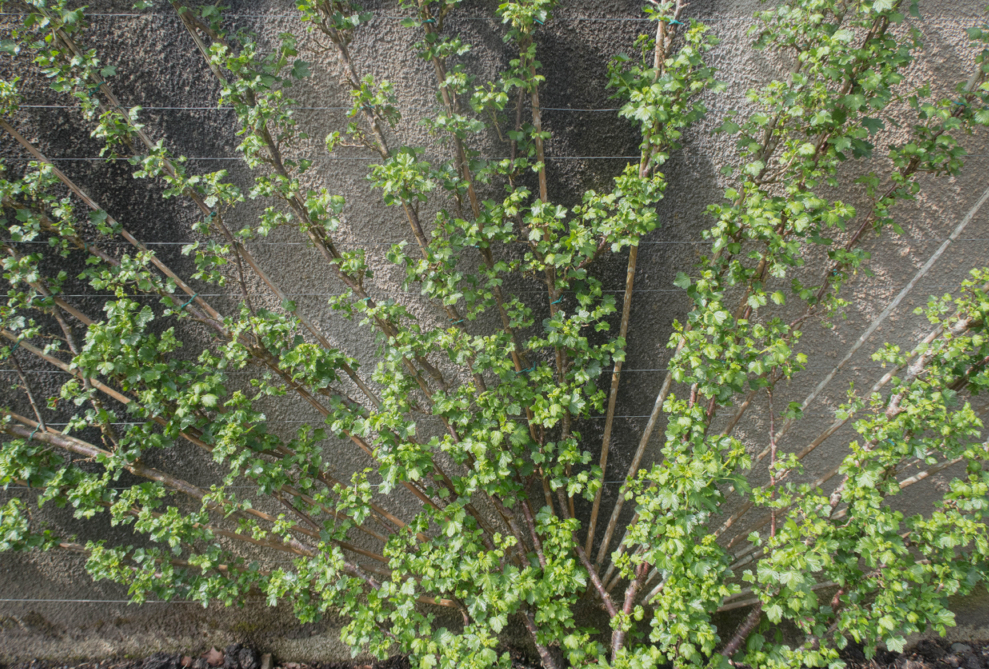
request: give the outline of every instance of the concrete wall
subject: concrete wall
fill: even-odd
[[[291,660],[327,660],[349,656],[337,639],[338,621],[299,626],[287,608],[269,609],[256,602],[239,609],[208,608],[185,603],[128,605],[124,588],[90,582],[77,555],[4,554],[0,556],[0,661],[150,653],[154,650],[197,650],[235,640],[253,643]],[[689,269],[704,248],[700,232],[710,225],[705,205],[720,201],[723,185],[718,169],[736,158],[730,139],[708,134],[726,110],[744,108],[744,91],[779,73],[781,64],[748,47],[749,16],[761,5],[751,0],[693,0],[687,14],[705,19],[723,43],[711,54],[729,91],[710,100],[711,119],[688,132],[684,148],[666,166],[669,188],[660,209],[663,226],[645,240],[640,253],[626,367],[606,481],[622,478],[665,373],[672,322],[686,313],[689,300],[671,284],[676,272]],[[868,237],[863,245],[873,253],[872,276],[860,276],[845,289],[854,304],[833,329],[810,325],[799,347],[812,355],[807,372],[777,393],[779,403],[803,399],[934,252],[985,191],[988,165],[984,134],[967,139],[972,155],[959,179],[926,180],[917,202],[898,208],[903,237]],[[125,104],[149,107],[213,107],[218,93],[214,80],[164,1],[147,16],[131,16],[127,0],[95,0],[86,42],[118,69],[112,85]],[[541,97],[546,108],[599,109],[616,106],[605,89],[607,62],[616,52],[631,51],[642,22],[608,20],[640,16],[639,0],[582,0],[564,5],[538,38],[547,82]],[[985,264],[989,247],[989,207],[981,211],[821,396],[780,447],[798,450],[830,422],[850,383],[867,386],[882,373],[868,356],[886,340],[909,347],[927,331],[925,320],[911,312],[929,296],[954,289],[972,266]],[[348,197],[342,246],[368,248],[377,277],[375,295],[396,286],[401,276],[383,259],[381,241],[411,238],[399,210],[384,208],[365,185],[366,153],[342,148],[330,161],[322,148],[322,137],[346,124],[342,110],[299,110],[298,119],[314,138],[303,152],[318,157],[313,182]],[[626,160],[561,158],[636,155],[638,134],[612,112],[545,111],[545,125],[556,134],[548,146],[550,191],[554,201],[573,205],[587,188],[607,188]],[[393,81],[407,114],[395,140],[413,145],[430,143],[418,120],[433,103],[433,74],[409,49],[409,32],[392,19],[400,11],[392,0],[369,2],[378,17],[359,33],[353,50],[360,70]],[[172,243],[190,239],[194,210],[132,180],[127,164],[69,161],[58,164],[144,241]],[[282,230],[251,249],[280,284],[335,342],[367,363],[374,359],[370,334],[341,320],[326,309],[326,296],[342,288],[297,232]],[[912,79],[946,89],[969,75],[973,59],[963,28],[982,22],[983,0],[921,0],[926,49],[911,72]],[[149,110],[143,115],[153,137],[165,137],[176,152],[195,158],[236,157],[236,139],[230,110]],[[97,156],[98,148],[76,110],[28,107],[18,116],[19,127],[53,159]],[[475,48],[465,61],[479,77],[491,77],[509,58],[493,13],[496,2],[468,1],[453,24]],[[286,0],[234,0],[229,14],[267,39],[286,29],[304,35]],[[303,108],[347,105],[332,58],[309,51],[303,56],[313,64],[314,77],[294,92]],[[180,446],[157,457],[198,483],[214,481],[218,470],[192,449]],[[958,602],[959,638],[989,635],[989,600],[984,596]],[[99,521],[78,524],[67,511],[45,510],[42,515],[56,528],[87,538],[127,536]],[[807,478],[814,478],[842,458],[849,431],[836,436],[807,461]],[[908,511],[924,510],[953,473],[947,471],[911,489],[901,502]],[[312,416],[295,402],[271,402],[270,424],[284,432]],[[887,170],[884,160],[850,166],[840,197],[857,205],[865,204],[863,189],[851,183],[865,169]],[[26,105],[72,104],[51,92],[37,75],[23,81]],[[766,435],[765,412],[753,410],[738,432],[759,451]],[[228,168],[237,182],[247,187],[250,175],[239,161],[193,160],[194,172]],[[625,257],[608,257],[597,268],[609,289],[623,288]],[[326,443],[340,475],[369,464],[340,444]],[[190,267],[174,244],[154,246],[169,265]],[[24,157],[6,137],[0,139],[0,154],[17,170]],[[602,420],[580,426],[591,451],[599,449]],[[439,324],[443,318],[412,295],[405,300],[425,320]],[[546,308],[535,282],[511,286]],[[247,201],[236,214],[246,224],[261,205]],[[54,392],[63,378],[37,375],[46,392]],[[480,148],[490,156],[505,150],[493,139]],[[99,298],[77,300],[95,314],[102,306]],[[617,486],[608,484],[604,510],[608,513]],[[4,76],[26,68],[0,61]],[[0,15],[5,32],[17,18]],[[0,494],[27,496],[26,491],[9,490]],[[217,307],[230,302],[210,297]]]

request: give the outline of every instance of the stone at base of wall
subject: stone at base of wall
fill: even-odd
[[[202,653],[213,647],[222,648],[233,642],[245,643],[277,658],[288,658],[301,664],[351,660],[350,649],[340,641],[341,620],[329,620],[316,624],[300,625],[287,606],[230,608],[214,605],[205,609],[195,604],[154,604],[134,605],[99,602],[88,603],[33,602],[4,605],[0,619],[0,664],[14,664],[38,659],[66,663],[107,658],[143,658],[157,652],[178,653]],[[963,642],[989,638],[989,593],[982,588],[968,597],[953,599],[957,625],[947,630],[947,640]],[[528,645],[525,636],[512,635],[504,640],[508,647],[524,648]],[[907,646],[915,646],[922,638],[937,636],[928,634],[909,637]]]
[[[65,662],[113,657],[141,658],[157,652],[200,652],[214,646],[222,648],[233,642],[245,642],[281,657],[289,657],[304,661],[351,658],[350,649],[340,641],[341,624],[336,620],[312,625],[302,625],[295,621],[286,607],[269,608],[262,606],[255,610],[211,606],[206,609],[193,604],[149,604],[139,605],[91,603],[45,602],[4,606],[0,615],[0,663],[13,663],[39,659]]]

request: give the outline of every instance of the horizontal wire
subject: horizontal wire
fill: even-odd
[[[63,370],[24,370],[24,374],[68,374],[74,376],[71,372]],[[621,373],[634,372],[667,372],[670,368],[637,368],[629,369],[623,368]],[[850,371],[884,369],[886,368],[881,363],[876,365],[864,365],[842,368]],[[804,367],[801,371],[833,369],[835,365],[816,365]],[[246,376],[254,372],[237,371],[225,372],[225,376]],[[0,369],[0,373],[18,373],[17,369]],[[641,418],[650,416],[617,416],[624,418]],[[612,373],[610,369],[603,369],[601,373]],[[52,425],[67,425],[67,423],[48,423]],[[297,422],[295,421],[265,421],[269,422]],[[135,424],[143,423],[119,423],[120,425]]]
[[[613,155],[611,156],[545,156],[544,160],[549,161],[582,160],[640,160],[642,155]],[[129,162],[135,158],[119,157],[58,157],[46,159],[50,162],[117,162],[124,161]],[[319,156],[311,158],[298,158],[294,160],[307,160],[314,163],[321,161],[359,161],[366,162],[380,159],[380,156]],[[185,161],[210,162],[246,162],[243,156],[195,157],[183,157]],[[30,158],[21,156],[14,158],[4,158],[8,161],[37,162]],[[479,157],[483,160],[496,161],[511,160],[511,157]],[[962,158],[981,157],[989,156],[989,153],[967,153]]]
[[[9,485],[7,486],[0,486],[0,490],[12,490],[16,489],[21,490],[40,490],[43,488],[39,486]],[[238,485],[224,486],[225,489],[257,489],[257,484],[254,485]],[[126,490],[133,486],[107,486],[106,489],[115,490]],[[369,484],[372,485],[380,485],[378,484]]]
[[[887,365],[878,363],[874,365],[859,365],[842,368],[846,371],[870,371],[886,369]],[[634,368],[632,369],[622,369],[621,373],[669,372],[671,368]],[[308,424],[313,421],[303,420],[274,419],[261,421],[266,424]],[[70,372],[63,370],[23,370],[23,374],[64,374],[76,376]],[[834,365],[813,365],[802,368],[799,372],[833,369]],[[615,418],[635,419],[650,418],[649,414],[642,415],[616,415]],[[147,424],[147,420],[134,422],[115,422],[110,424],[122,426]],[[253,374],[252,372],[238,371],[224,373],[225,376],[245,376]],[[583,417],[578,420],[591,420],[605,418],[605,415]],[[0,373],[13,374],[20,373],[15,369],[0,369]],[[69,423],[46,422],[46,425],[55,426],[68,426]],[[603,369],[601,374],[612,373],[610,369]],[[523,420],[523,417],[507,417],[513,420]]]
[[[143,111],[174,111],[211,110],[228,111],[236,109],[231,106],[178,106],[156,107],[136,105]],[[606,108],[570,108],[540,107],[541,111],[603,112],[621,111],[622,107]],[[19,104],[17,108],[26,109],[81,109],[80,105]],[[354,108],[347,106],[317,106],[313,107],[299,106],[290,106],[286,109],[293,110],[350,110]],[[438,107],[402,107],[402,111],[432,111]]]
[[[140,294],[127,294],[120,296],[113,294],[53,294],[53,297],[68,298],[154,298],[163,299],[161,295],[150,293],[142,293]],[[679,288],[670,288],[668,289],[639,289],[633,290],[633,294],[654,293],[678,293],[687,294],[686,290]],[[345,294],[335,293],[313,292],[315,293],[282,293],[286,296],[303,297],[340,297]],[[505,290],[509,296],[517,294],[537,294],[547,298],[547,291],[542,289]],[[197,297],[223,297],[242,298],[242,293],[197,293]],[[926,286],[925,290],[940,289],[959,289],[960,285],[956,282]],[[626,289],[603,289],[601,293],[616,294],[624,294]],[[268,293],[251,293],[249,297],[267,297]],[[562,295],[572,295],[575,291],[560,291]],[[184,294],[177,293],[169,297],[185,298]],[[873,286],[877,288],[882,286]]]
[[[48,599],[26,598],[1,598],[0,602],[7,603],[97,603],[106,604],[111,603],[134,604],[142,605],[147,604],[200,604],[202,603],[194,600],[185,600],[163,601],[159,600],[147,601],[139,603],[128,600],[109,600],[87,599]]]
[[[626,369],[622,368],[622,373],[669,372],[670,368],[642,368]],[[878,364],[875,366],[867,366],[845,367],[843,369],[851,371],[872,370],[885,369],[884,366]],[[24,374],[40,374],[44,373],[59,374],[72,374],[63,370],[24,370]],[[804,367],[801,371],[815,371],[827,369],[833,369],[835,365],[824,365]],[[650,416],[646,415],[642,416],[629,415],[627,416],[615,416],[623,418],[646,418]],[[249,372],[241,372],[229,372],[224,375],[228,376],[236,374],[246,376]],[[16,373],[17,370],[2,369],[0,373]],[[612,373],[611,369],[603,369],[601,374]],[[52,425],[68,425],[64,423],[46,423]],[[264,421],[267,422],[297,422],[295,421],[279,421]],[[122,425],[129,424],[142,424],[140,423],[118,423]],[[589,419],[600,418],[596,416],[587,418]]]
[[[95,298],[139,297],[161,298],[156,294],[129,294],[121,296],[113,294],[53,294],[54,297],[80,298]],[[297,297],[307,296],[312,297],[338,297],[344,295],[339,293],[282,293],[286,296]],[[241,293],[197,293],[197,297],[242,297]],[[673,289],[645,289],[634,291],[638,293],[652,293],[659,292],[664,293],[671,292],[675,293],[686,292],[681,289],[675,288]],[[546,291],[542,289],[527,289],[527,290],[505,291],[510,295],[520,293],[537,293],[545,296]],[[268,293],[252,293],[250,297],[265,297]],[[605,293],[623,293],[625,290],[604,290]],[[185,298],[184,294],[177,294],[173,297]]]
[[[651,22],[655,20],[648,17],[602,17],[554,16],[552,22]],[[175,17],[172,12],[85,12],[84,17],[135,17],[152,18],[158,16]],[[932,20],[942,22],[959,23],[982,19],[982,15],[960,16],[949,16],[927,15],[921,19],[921,22]],[[694,17],[698,22],[743,21],[752,21],[753,17],[748,14]],[[231,14],[222,15],[222,19],[259,18],[267,19],[280,18],[299,18],[299,14]],[[455,14],[444,19],[450,22],[465,21],[494,21],[502,23],[502,18],[495,16],[459,16]],[[404,20],[412,17],[379,14],[372,16],[372,20]],[[29,14],[22,12],[0,12],[0,16],[28,16]]]
[[[546,156],[545,160],[549,161],[564,160],[641,160],[640,154],[632,156]],[[115,158],[99,157],[62,157],[60,158],[47,158],[51,162],[106,162],[131,161],[132,158],[119,157]],[[312,162],[323,161],[370,161],[380,159],[380,156],[347,157],[327,156],[320,156],[312,158],[299,158],[295,160],[308,160]],[[236,156],[232,157],[184,157],[186,161],[211,162],[226,162],[237,161],[244,162],[245,158]],[[499,161],[511,159],[507,157],[482,157],[482,160]],[[20,160],[31,160],[25,157]],[[970,156],[978,154],[966,154]]]
[[[353,245],[359,248],[364,248],[370,246],[389,246],[409,240],[402,240],[379,242],[362,242],[358,241],[352,242],[335,242],[339,246]],[[289,246],[313,246],[312,242],[271,242],[250,240],[243,243],[252,245]],[[146,241],[140,243],[146,246],[182,246],[200,243],[204,243],[209,240],[196,240],[194,241],[166,242]],[[639,242],[638,245],[690,244],[711,244],[712,241],[663,241]],[[102,246],[132,246],[131,242],[112,240],[100,240],[91,244]],[[13,240],[2,240],[6,244],[37,244],[50,246],[50,242],[45,240],[17,241]],[[929,239],[913,238],[917,241],[942,242],[946,240],[933,238]],[[960,239],[955,241],[989,241],[989,237],[978,239]],[[513,243],[527,246],[530,242],[519,240]]]
[[[319,421],[310,421],[298,419],[277,419],[273,420],[258,421],[259,423],[270,424],[298,424],[300,425],[313,423]],[[143,422],[112,422],[111,425],[122,426],[145,425],[147,421]],[[649,415],[619,415],[614,418],[633,418],[637,419],[642,418],[649,418]],[[46,426],[59,427],[66,427],[70,423],[45,422]],[[590,417],[584,418],[578,420],[587,420],[604,418],[604,416],[594,416]],[[522,417],[507,417],[513,420],[527,420]],[[8,370],[0,370],[1,371],[10,371]]]
[[[36,486],[8,486],[4,487],[0,487],[0,492],[8,490],[31,490],[42,491],[44,488]],[[246,490],[257,490],[259,485],[235,485],[231,486],[223,486],[223,490],[231,490],[235,489]],[[112,486],[105,489],[122,491],[131,489],[134,486]],[[622,480],[604,481],[600,482],[604,485],[614,485],[626,483],[626,480]],[[380,487],[386,485],[385,483],[368,483],[368,487]]]
[[[714,242],[710,240],[688,241],[673,240],[669,241],[640,241],[637,246],[650,245],[707,245]],[[351,242],[345,241],[336,242],[338,246],[346,246],[351,245],[361,248],[372,246],[388,246],[409,241],[404,239],[390,241],[376,242],[370,241],[366,242],[358,241]],[[174,242],[152,241],[146,241],[140,242],[146,246],[181,246],[205,243],[210,240],[192,240]],[[246,244],[262,246],[302,246],[313,247],[312,242],[276,242],[249,240]],[[934,243],[943,243],[948,238],[932,238],[894,236],[885,238],[889,241],[926,242]],[[99,240],[91,244],[102,246],[132,246],[131,242],[114,240]],[[46,240],[31,240],[27,241],[1,240],[5,244],[32,244],[50,246],[50,242]],[[958,238],[951,241],[966,242],[989,242],[989,237],[974,237],[970,238]],[[511,243],[528,246],[529,242],[521,239]],[[743,240],[741,244],[761,243],[761,240]]]
[[[598,17],[554,17],[553,21],[587,21],[610,22],[643,22],[653,20],[646,17],[616,17],[612,18]],[[176,16],[169,12],[138,12],[95,13],[84,13],[84,17],[142,17],[151,18],[157,16]],[[262,18],[266,19],[279,18],[299,18],[299,14],[225,14],[222,18],[227,19],[250,18]],[[495,21],[502,22],[498,16],[453,16],[446,19],[448,21],[462,20]],[[404,20],[411,17],[378,15],[372,19],[397,20]],[[28,16],[29,14],[21,12],[0,12],[0,16]],[[736,17],[721,17],[703,20],[732,20]],[[751,17],[739,16],[738,19]]]
[[[654,20],[647,17],[554,17],[553,22],[648,22]],[[158,16],[176,16],[169,12],[147,12],[143,13],[129,12],[117,13],[85,13],[84,17],[139,17],[152,18]],[[264,19],[285,18],[299,18],[299,14],[228,14],[221,17],[226,20],[246,18],[260,18]],[[444,19],[450,22],[465,21],[492,21],[502,23],[501,19],[496,16],[454,16]],[[710,22],[738,20],[751,20],[750,16],[740,15],[721,17],[697,18],[701,22]],[[388,20],[404,20],[411,17],[380,15],[376,15],[371,19]],[[22,17],[30,15],[22,12],[0,12],[0,16],[17,16]],[[952,20],[963,23],[964,18]]]
[[[43,488],[35,486],[8,486],[4,487],[0,487],[0,492],[11,490],[32,490],[41,491]],[[231,486],[223,486],[223,490],[232,490],[236,489],[249,490],[257,490],[259,485],[235,485]],[[134,486],[112,486],[105,489],[119,491],[128,490]],[[382,487],[385,483],[368,483],[368,487]],[[608,484],[615,484],[624,483],[624,481],[607,481],[601,483]]]

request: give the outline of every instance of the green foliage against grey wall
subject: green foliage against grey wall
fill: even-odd
[[[708,252],[674,282],[692,301],[669,343],[673,358],[615,505],[602,501],[641,238],[658,227],[656,208],[668,186],[661,168],[724,88],[708,58],[718,38],[679,1],[651,3],[637,54],[614,56],[608,82],[625,118],[641,130],[641,156],[601,191],[587,190],[573,207],[552,201],[539,93],[545,86],[535,37],[552,18],[553,0],[508,1],[495,11],[512,56],[497,77],[485,81],[464,66],[472,46],[448,28],[461,0],[401,0],[410,45],[435,73],[435,112],[425,120],[433,146],[400,146],[395,131],[403,113],[391,82],[359,71],[351,50],[373,16],[352,3],[299,0],[298,14],[312,42],[332,54],[352,101],[349,124],[318,138],[331,153],[347,146],[368,152],[367,187],[408,222],[412,237],[384,253],[404,276],[400,290],[378,281],[365,249],[343,250],[336,237],[349,204],[315,173],[310,137],[296,118],[292,87],[314,75],[296,34],[282,33],[274,44],[228,25],[222,7],[171,5],[221,88],[218,105],[232,108],[252,187],[239,189],[224,171],[203,174],[141,124],[141,108],[124,109],[112,89],[116,70],[86,45],[86,12],[61,0],[6,2],[24,21],[3,45],[23,76],[1,83],[4,140],[33,157],[28,167],[5,166],[1,188],[8,301],[1,311],[5,361],[17,372],[19,394],[3,408],[0,482],[38,489],[37,502],[70,507],[79,519],[103,517],[134,532],[128,541],[81,541],[54,533],[16,496],[0,508],[0,549],[83,552],[92,577],[125,583],[133,596],[234,604],[258,593],[271,603],[289,601],[303,622],[331,612],[345,615],[344,641],[379,656],[401,650],[419,667],[508,666],[498,635],[514,621],[524,625],[545,666],[839,666],[838,652],[850,642],[901,650],[908,634],[953,625],[947,597],[969,592],[985,578],[989,554],[987,444],[970,397],[987,385],[989,271],[972,267],[970,280],[925,308],[933,330],[911,351],[889,345],[875,355],[889,370],[868,392],[852,391],[827,431],[797,453],[776,448],[808,404],[775,402],[774,390],[808,367],[800,335],[848,308],[846,280],[869,267],[865,236],[901,233],[895,207],[918,196],[920,180],[955,176],[964,166],[963,136],[989,123],[989,31],[968,30],[975,67],[946,97],[908,77],[924,53],[917,5],[905,0],[791,0],[755,15],[750,45],[786,62],[790,72],[752,90],[717,129],[736,139],[737,157],[721,171],[731,185],[709,208]],[[165,263],[18,129],[20,84],[40,74],[82,111],[107,160],[128,159],[134,178],[199,211],[188,274]],[[372,361],[332,344],[323,324],[293,302],[250,249],[281,228],[299,231],[346,290],[329,300],[337,318],[374,334]],[[192,444],[224,467],[225,475],[207,488],[153,462],[155,452]],[[926,514],[904,515],[893,499],[915,483],[961,462],[965,467]],[[846,423],[858,434],[839,465],[814,481],[803,476],[803,459]],[[273,396],[319,414],[286,439],[269,429],[263,406]],[[753,452],[734,431],[760,397],[768,398],[766,442]],[[627,257],[626,288],[616,300],[594,268],[609,253]],[[333,476],[334,448],[360,449],[374,464],[344,481]],[[100,313],[91,313],[63,289],[77,280],[112,296]],[[56,394],[40,392],[24,366],[57,368],[71,376]],[[506,287],[518,276],[540,282],[549,306],[537,308]],[[417,316],[400,297],[415,290],[443,316],[441,328]],[[864,209],[837,198],[849,169],[868,196]],[[600,445],[580,434],[581,422],[598,415],[606,421]],[[576,613],[590,600],[607,626],[587,628]],[[660,458],[642,465],[656,426],[664,423]],[[210,304],[211,287],[236,291],[236,308]],[[741,623],[726,629],[717,613],[748,605]],[[494,136],[505,158],[485,156],[478,147]],[[251,287],[262,286],[279,307],[258,305]],[[262,205],[249,225],[236,215],[253,201]],[[770,633],[782,623],[800,633],[794,642]],[[755,486],[752,468],[765,461],[769,481]],[[67,406],[73,415],[63,430],[49,424]],[[906,129],[897,139],[879,141],[895,125]]]

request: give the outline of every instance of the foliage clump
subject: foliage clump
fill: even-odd
[[[653,31],[637,40],[638,55],[615,57],[608,81],[624,118],[641,130],[641,159],[569,208],[551,198],[540,99],[539,29],[553,19],[554,0],[512,0],[496,9],[511,56],[498,77],[481,82],[461,61],[472,47],[449,28],[461,0],[400,0],[416,53],[436,75],[436,109],[424,121],[434,146],[400,146],[401,108],[393,84],[360,71],[353,51],[374,15],[351,2],[298,0],[299,18],[309,36],[281,33],[273,45],[227,26],[221,6],[171,4],[220,89],[218,104],[233,109],[241,154],[254,180],[245,189],[223,172],[198,173],[141,122],[141,108],[123,109],[111,85],[117,70],[85,46],[86,10],[61,0],[20,0],[3,3],[25,19],[3,45],[19,68],[34,68],[79,109],[106,157],[128,159],[135,178],[197,208],[197,241],[183,248],[195,269],[184,277],[150,251],[92,192],[53,165],[16,127],[23,114],[17,80],[0,82],[0,129],[32,158],[25,168],[6,166],[0,176],[7,303],[0,310],[2,352],[23,391],[1,411],[0,483],[36,489],[38,503],[71,507],[76,518],[106,517],[133,530],[133,545],[56,536],[15,496],[0,507],[0,550],[78,550],[94,578],[124,582],[135,600],[180,598],[231,605],[259,593],[271,604],[287,600],[303,622],[333,611],[349,620],[342,635],[355,651],[408,653],[417,667],[508,667],[500,636],[511,622],[524,625],[545,666],[840,666],[839,651],[851,642],[900,651],[908,635],[954,624],[946,598],[969,592],[987,577],[989,477],[982,421],[969,398],[987,386],[989,271],[977,267],[955,295],[931,300],[925,311],[934,329],[913,351],[886,346],[874,356],[891,370],[866,393],[852,392],[827,431],[799,452],[776,448],[820,390],[801,403],[774,404],[776,388],[806,369],[800,333],[850,306],[840,289],[870,261],[860,243],[867,235],[900,233],[895,206],[918,196],[921,179],[958,175],[964,164],[963,136],[989,121],[989,31],[969,29],[975,69],[946,97],[907,76],[924,53],[916,4],[901,0],[790,0],[756,14],[751,45],[785,59],[789,73],[748,91],[744,113],[730,113],[716,129],[736,139],[737,159],[724,167],[724,200],[710,205],[709,252],[675,279],[694,305],[675,325],[669,371],[606,523],[602,493],[628,330],[639,241],[659,226],[657,207],[669,185],[661,168],[723,88],[708,60],[719,40],[679,2],[653,2],[645,11]],[[408,221],[412,237],[383,254],[440,317],[424,318],[378,284],[366,250],[342,250],[337,237],[349,204],[316,173],[291,88],[311,76],[303,42],[333,54],[352,103],[347,124],[324,137],[327,151],[353,146],[373,156],[367,185]],[[333,345],[322,324],[290,300],[251,252],[252,244],[285,227],[303,235],[344,289],[329,301],[334,315],[375,333],[376,356],[369,361]],[[203,449],[226,473],[206,489],[153,464],[157,451],[182,447]],[[893,501],[906,488],[956,464],[959,472],[930,513],[907,516]],[[804,474],[802,460],[847,423],[856,433],[838,467],[812,481]],[[289,435],[269,430],[263,408],[269,396],[286,398],[319,415]],[[593,270],[605,254],[627,255],[627,284],[620,303]],[[734,433],[747,410],[768,399],[766,444],[744,444]],[[339,481],[326,443],[358,450],[373,464]],[[111,296],[100,315],[75,304],[64,288],[76,281]],[[850,168],[868,197],[864,209],[834,198]],[[41,365],[69,375],[56,394],[44,396],[30,373]],[[540,307],[505,288],[519,277],[537,280],[546,292]],[[576,614],[585,598],[606,613],[609,628],[587,628]],[[210,285],[238,292],[237,308],[216,309],[202,293]],[[577,428],[590,417],[605,417],[604,441],[593,445]],[[665,423],[657,456],[641,465],[656,426]],[[746,606],[749,612],[734,629],[718,613]],[[66,258],[86,268],[78,278],[52,268]],[[255,220],[237,217],[247,199],[264,203]],[[903,120],[910,131],[892,142],[882,133]],[[69,406],[72,418],[59,430],[49,417]],[[789,642],[773,630],[783,624],[795,631]],[[122,254],[106,250],[119,239],[131,246]],[[485,155],[493,140],[507,158]]]

